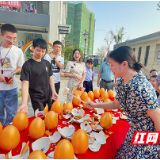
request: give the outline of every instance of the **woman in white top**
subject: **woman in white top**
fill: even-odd
[[[72,61],[68,61],[67,65],[65,69],[65,77],[69,77],[69,80],[67,86],[70,89],[69,92],[72,93],[73,87],[76,86],[79,88],[77,89],[81,89],[83,88],[83,84],[86,74],[86,67],[84,62],[81,62],[81,53],[79,49],[75,49],[73,52],[72,58],[73,57]],[[73,97],[67,94],[67,102],[72,102],[72,99]]]

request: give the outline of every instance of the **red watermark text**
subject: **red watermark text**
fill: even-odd
[[[134,132],[133,138],[131,144],[134,145],[157,145],[159,141],[160,136],[160,132]]]

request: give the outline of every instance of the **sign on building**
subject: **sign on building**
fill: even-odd
[[[10,7],[21,8],[21,1],[0,1],[0,6],[6,6]]]

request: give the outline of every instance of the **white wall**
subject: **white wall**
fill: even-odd
[[[67,6],[66,8],[67,3],[62,1],[50,1],[50,7],[49,11],[50,15],[50,22],[49,31],[48,38],[49,42],[53,43],[56,40],[60,40],[62,42],[65,36],[66,35],[59,35],[58,30],[58,25],[62,25],[66,24],[66,19],[67,15],[65,14],[67,14],[66,10]]]

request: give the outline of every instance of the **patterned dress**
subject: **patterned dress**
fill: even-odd
[[[80,62],[74,61],[68,61],[67,66],[66,64],[65,72],[68,72],[72,74],[78,75],[82,77],[84,71],[85,73],[86,71],[86,67],[84,62],[78,63]],[[79,85],[81,81],[76,78],[69,78],[69,80],[67,86],[70,90],[69,91],[71,94],[74,86],[78,86]],[[68,94],[67,95],[67,102],[72,102],[73,97]]]
[[[116,89],[117,94],[115,99],[119,101],[121,105],[121,109],[124,111],[128,118],[127,120],[131,125],[131,126],[127,134],[123,144],[120,146],[119,151],[116,155],[116,158],[121,159],[139,159],[144,158],[142,159],[150,158],[150,159],[154,158],[158,158],[158,152],[157,150],[158,146],[156,145],[131,145],[132,138],[135,131],[155,131],[155,128],[154,123],[150,117],[148,116],[146,111],[149,110],[158,108],[158,103],[156,94],[153,87],[152,86],[146,78],[145,76],[140,73],[138,73],[125,85],[124,86],[124,81],[125,80],[121,79],[117,82]]]
[[[156,81],[157,84],[160,84],[160,74],[157,74]],[[158,103],[160,107],[160,93],[158,97]]]

